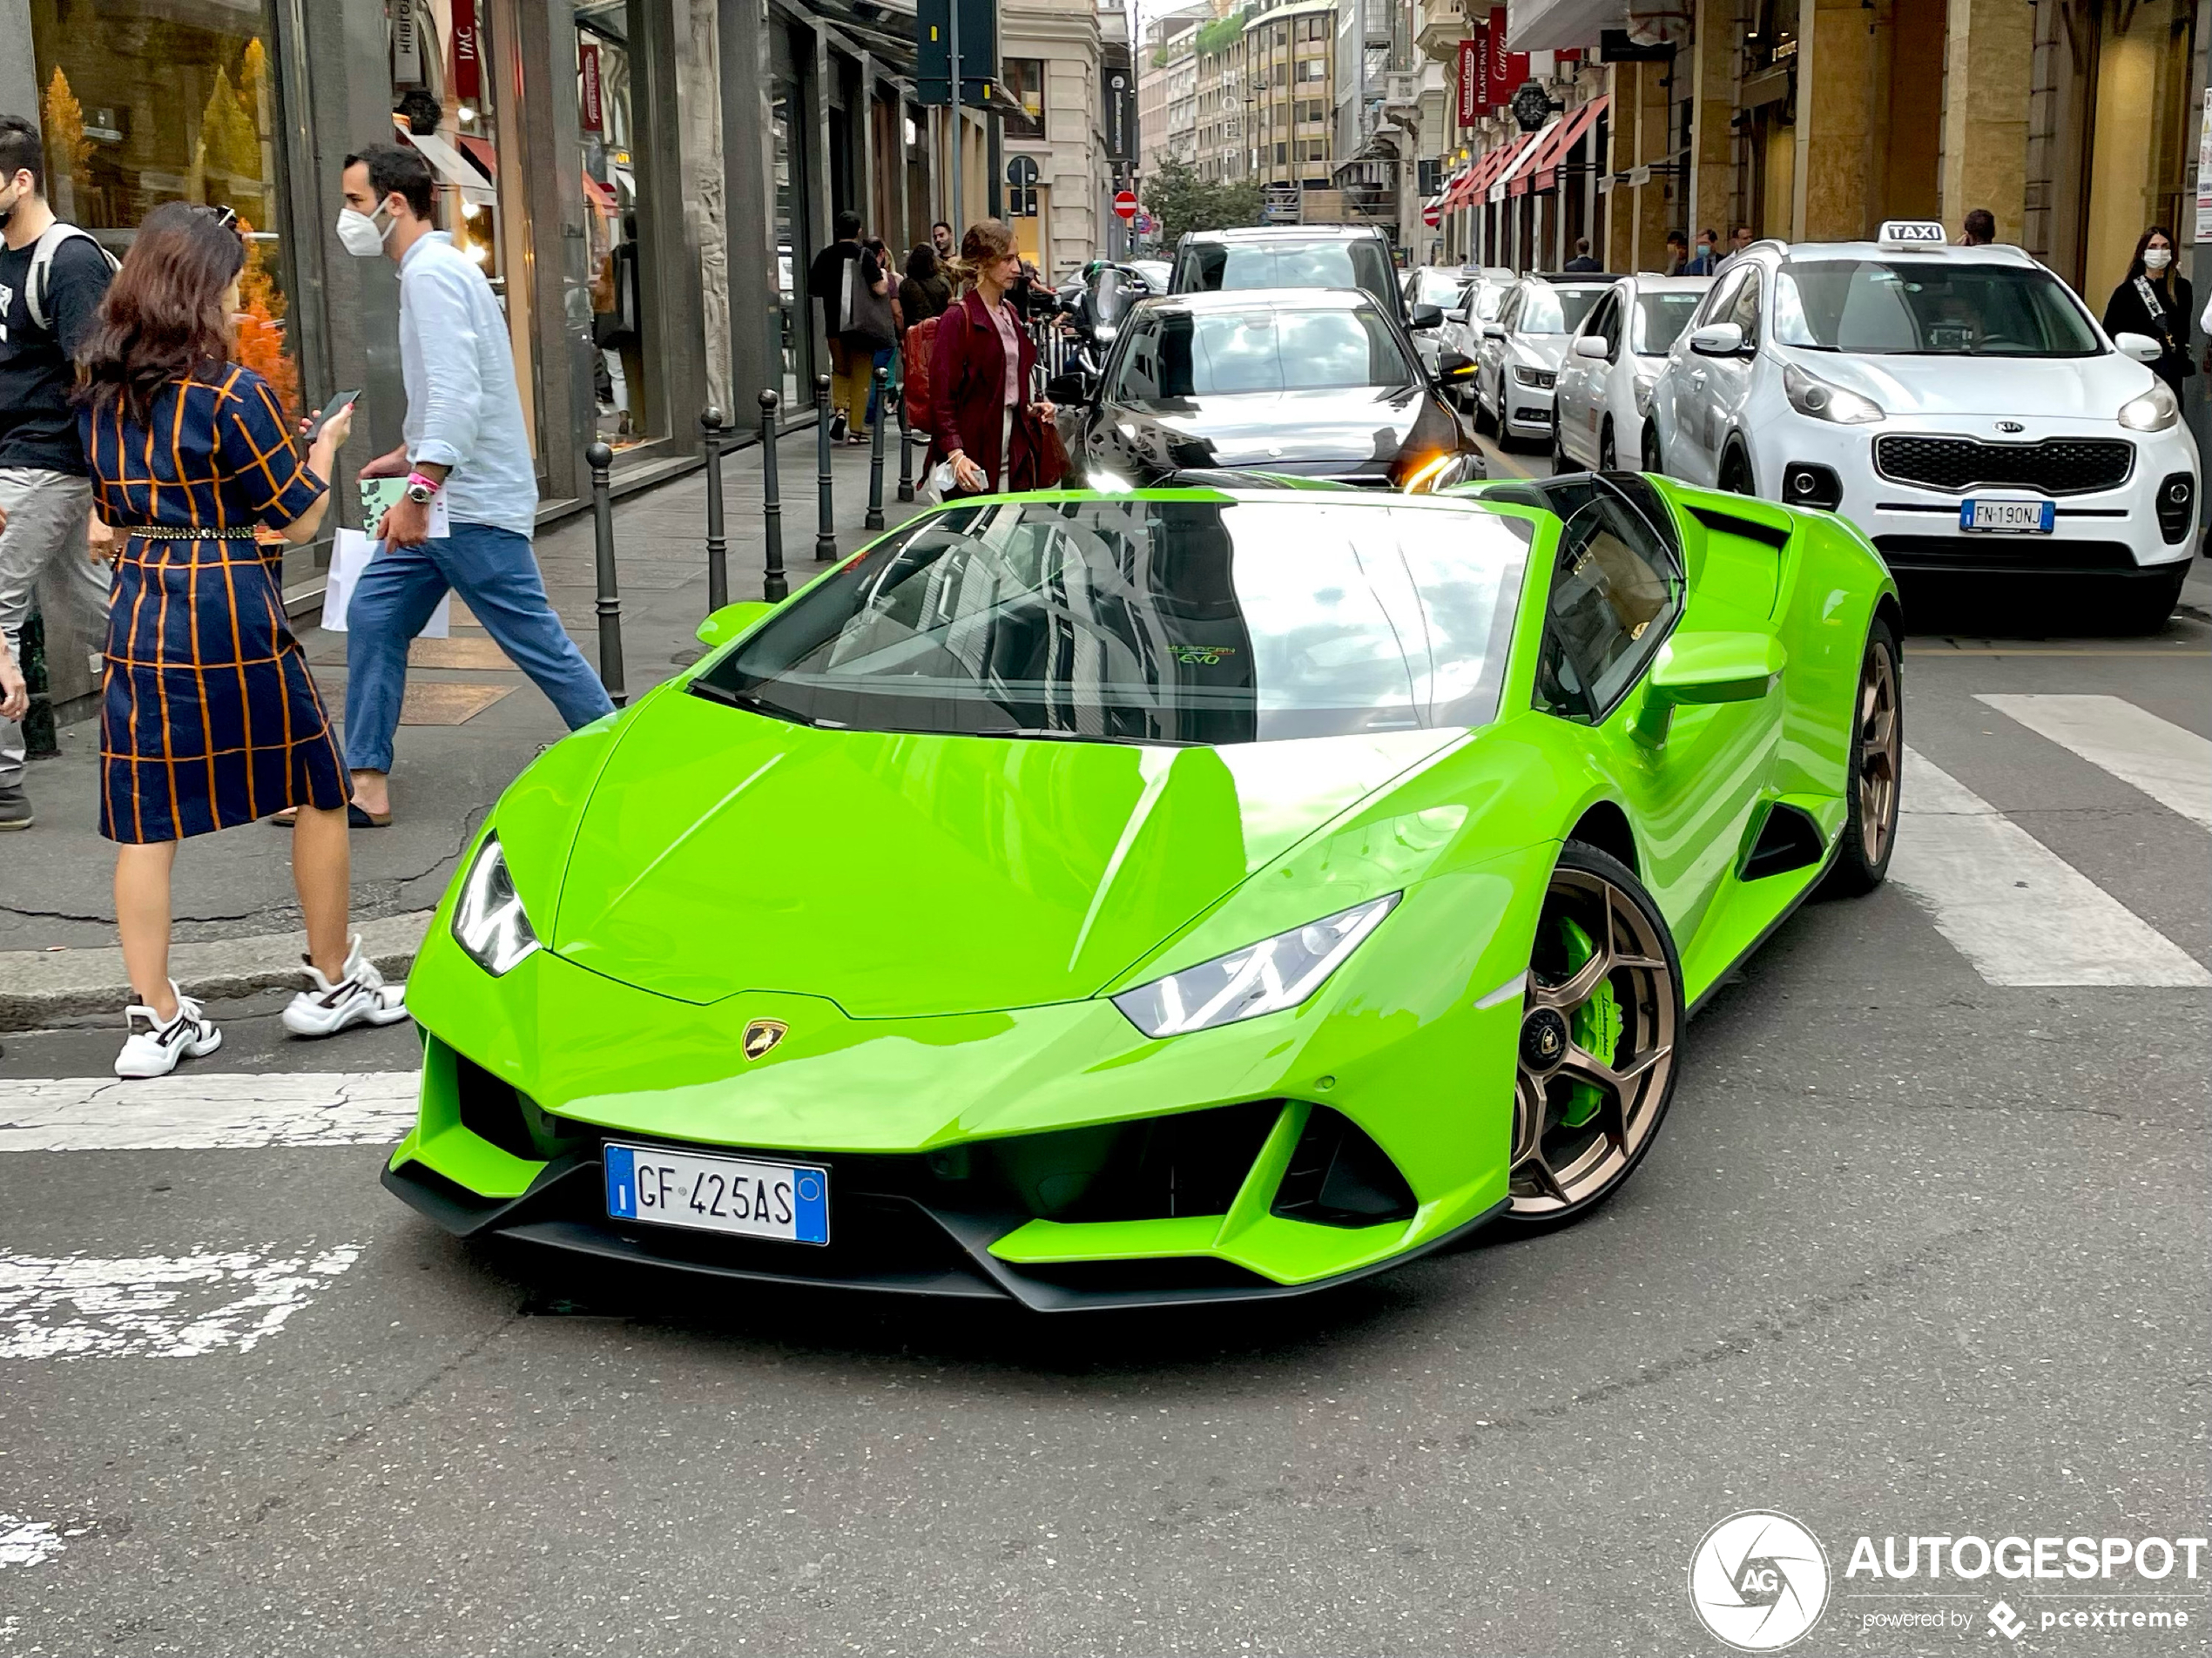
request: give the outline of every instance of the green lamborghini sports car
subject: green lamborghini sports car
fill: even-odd
[[[778,606],[733,604],[708,619],[703,660],[543,755],[500,799],[435,918],[407,989],[426,1042],[419,1122],[390,1158],[385,1183],[448,1229],[717,1277],[990,1298],[1042,1311],[1285,1296],[1338,1284],[1433,1250],[1481,1225],[1544,1229],[1603,1203],[1649,1150],[1669,1107],[1687,1014],[1817,886],[1862,892],[1883,880],[1896,827],[1901,746],[1898,599],[1881,560],[1843,520],[1629,474],[1393,495],[1242,484],[963,501],[887,533]]]

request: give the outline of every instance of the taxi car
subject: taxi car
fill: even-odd
[[[1560,472],[1584,466],[1611,471],[1624,453],[1634,465],[1642,453],[1642,437],[1653,382],[1666,357],[1710,286],[1712,279],[1642,273],[1622,277],[1586,315],[1560,367],[1554,389],[1554,464]]]
[[[1537,274],[1526,276],[1507,293],[1494,320],[1482,325],[1474,384],[1477,429],[1494,429],[1504,445],[1525,439],[1548,443],[1552,433],[1554,386],[1570,340],[1585,317],[1618,278],[1603,274]]]
[[[2060,577],[2101,590],[2123,627],[2160,627],[2175,604],[2195,544],[2201,477],[2195,446],[2171,390],[2148,368],[2159,343],[2142,334],[2112,338],[2066,284],[2016,246],[1950,246],[1935,222],[1887,221],[1875,242],[1751,246],[1724,269],[1656,380],[1645,466],[1703,485],[1840,512],[1866,533],[1893,570],[1947,576]]]

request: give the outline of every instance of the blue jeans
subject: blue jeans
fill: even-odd
[[[878,394],[872,380],[864,428],[872,430],[878,418]],[[891,366],[895,347],[885,347],[877,349],[873,354],[871,372],[877,367],[887,368]]]
[[[349,770],[389,772],[405,685],[408,647],[448,588],[457,592],[497,645],[545,692],[572,731],[611,711],[612,705],[599,678],[566,633],[546,596],[528,536],[487,525],[455,522],[449,537],[406,548],[383,546],[362,573],[349,603],[345,751]]]

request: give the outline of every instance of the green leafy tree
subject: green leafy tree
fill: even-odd
[[[1214,184],[1201,179],[1191,164],[1177,157],[1163,160],[1146,181],[1141,192],[1146,207],[1158,219],[1163,244],[1171,246],[1184,233],[1253,225],[1259,220],[1261,193],[1258,183]]]

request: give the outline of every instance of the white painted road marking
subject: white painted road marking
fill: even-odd
[[[0,1513],[0,1569],[36,1566],[62,1552],[64,1545],[62,1536],[52,1524]]]
[[[326,1284],[357,1260],[361,1248],[348,1244],[311,1256],[203,1250],[183,1256],[121,1258],[0,1257],[0,1359],[40,1359],[95,1357],[192,1357],[226,1351],[245,1352],[274,1333]]]
[[[414,1126],[419,1081],[416,1072],[241,1074],[203,1073],[186,1068],[165,1078],[127,1082],[111,1077],[0,1080],[0,1151],[227,1149],[395,1144]]]
[[[1902,786],[1901,819],[1889,876],[1925,908],[1937,928],[1990,984],[2013,986],[2212,986],[2212,974],[2017,825],[1916,751],[1907,748]]]
[[[2106,695],[2023,694],[1978,694],[1979,700],[2143,792],[2161,805],[2208,829],[2212,829],[2212,741],[2159,718],[2122,698]]]

